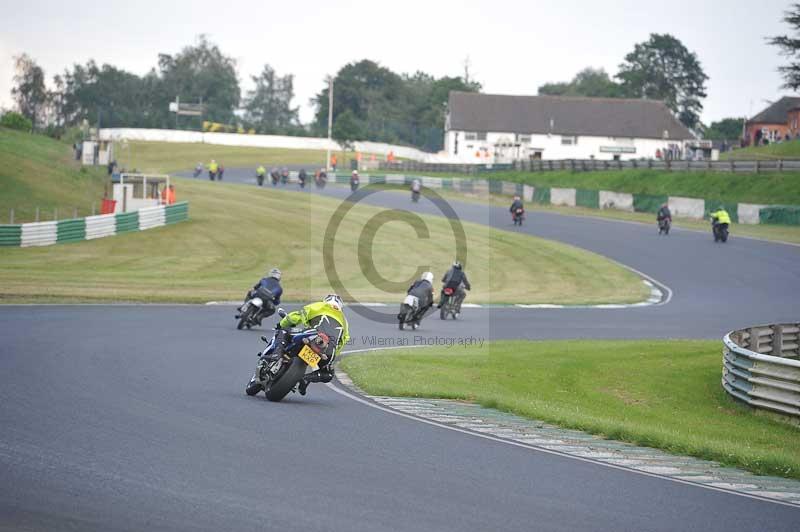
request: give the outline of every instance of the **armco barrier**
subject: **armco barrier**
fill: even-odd
[[[759,326],[730,332],[723,338],[723,368],[722,385],[728,394],[754,407],[766,409],[800,418],[800,323]]]
[[[0,225],[0,246],[24,247],[49,245],[58,243],[75,242],[100,238],[126,232],[139,231],[188,220],[188,202],[182,202],[167,206],[148,207],[132,213],[99,215],[76,219],[11,225]]]

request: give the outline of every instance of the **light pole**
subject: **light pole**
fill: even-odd
[[[328,141],[327,145],[326,168],[326,172],[329,172],[331,168],[330,164],[331,156],[332,123],[333,90],[333,77],[328,75],[329,87],[329,98],[328,121]]]

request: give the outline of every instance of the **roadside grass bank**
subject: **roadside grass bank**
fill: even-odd
[[[0,302],[86,302],[108,301],[201,303],[212,300],[238,300],[272,265],[282,268],[286,301],[310,301],[337,289],[330,286],[323,256],[323,238],[341,202],[316,195],[180,178],[174,178],[179,201],[189,200],[190,220],[181,224],[89,241],[38,248],[0,248]],[[626,303],[645,300],[650,292],[636,275],[598,255],[563,244],[466,222],[467,268],[473,288],[467,301],[485,303],[546,303],[569,304]],[[358,204],[343,219],[333,242],[332,257],[342,283],[353,299],[366,302],[400,302],[410,281],[419,275],[416,265],[424,265],[440,278],[454,259],[455,242],[449,222],[442,217],[422,216],[428,231],[418,238],[407,217],[381,224],[380,218],[394,212]],[[368,271],[371,256],[375,271],[387,281],[369,281],[362,271],[362,263]]]
[[[761,160],[800,159],[800,142],[796,139],[791,141],[785,141],[780,143],[763,146],[754,146],[733,150],[720,155],[720,160]]]
[[[401,397],[421,397],[461,400],[617,440],[660,449],[676,454],[692,456],[746,469],[755,473],[800,479],[800,425],[776,415],[755,411],[736,402],[725,393],[721,383],[721,341],[582,341],[490,341],[483,346],[399,350],[346,356],[341,362],[343,368],[357,385],[370,395]]]
[[[82,168],[79,161],[74,160],[70,147],[66,144],[42,135],[37,135],[0,128],[0,223],[9,223],[10,209],[14,209],[14,223],[35,221],[36,206],[40,208],[40,221],[52,220],[57,208],[60,219],[72,217],[76,208],[79,217],[90,215],[92,203],[96,204],[98,214],[105,183],[105,167]]]
[[[800,205],[800,172],[774,172],[754,174],[736,174],[704,171],[676,172],[631,169],[620,171],[592,171],[582,172],[560,171],[529,172],[515,171],[502,171],[482,172],[472,176],[443,172],[422,172],[425,176],[438,177],[466,177],[517,182],[535,186],[600,190],[660,196],[677,196],[736,203],[747,203],[777,205]]]
[[[311,174],[316,170],[325,166],[326,150],[289,149],[285,148],[263,148],[219,145],[199,143],[178,143],[135,141],[124,143],[118,141],[113,144],[116,159],[121,168],[136,169],[141,172],[166,173],[191,170],[200,162],[207,166],[212,158],[227,168],[242,167],[252,167],[254,171],[262,163],[268,171],[274,166],[278,167],[289,164],[303,164],[308,165],[307,171]],[[339,171],[349,171],[351,159],[355,157],[354,152],[340,151],[331,151],[336,155]],[[207,177],[206,169],[202,176]]]

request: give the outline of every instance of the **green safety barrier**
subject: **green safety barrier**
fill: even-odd
[[[454,184],[453,179],[442,178],[441,180],[443,189],[452,189],[454,188]]]
[[[118,234],[126,232],[137,231],[139,230],[139,219],[138,212],[131,212],[129,213],[115,214],[116,233]]]
[[[86,236],[86,222],[84,218],[63,220],[57,222],[57,243],[72,242],[85,240]]]
[[[584,207],[588,208],[597,209],[599,208],[599,191],[597,190],[576,189],[576,206]]]
[[[759,214],[759,223],[765,224],[800,225],[800,206],[771,206],[761,208]]]
[[[550,204],[550,188],[540,187],[535,187],[534,189],[533,200],[535,203],[546,204]]]
[[[633,194],[633,203],[634,211],[639,212],[657,213],[661,206],[668,201],[668,196],[655,195]]]
[[[18,247],[21,245],[22,225],[0,225],[0,246],[11,246]]]
[[[704,200],[705,203],[704,208],[704,217],[710,220],[710,213],[718,210],[721,208],[725,209],[728,213],[730,218],[733,223],[738,223],[738,203],[726,203],[719,200]]]
[[[165,207],[165,223],[170,224],[182,221],[188,220],[188,209],[189,205],[188,202],[181,202]]]

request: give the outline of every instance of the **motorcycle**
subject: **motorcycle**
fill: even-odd
[[[455,288],[445,287],[442,292],[440,303],[440,320],[446,320],[448,316],[452,316],[452,319],[457,319],[457,317],[460,313],[460,303],[458,300],[458,294]]]
[[[198,178],[201,174],[203,170],[203,166],[202,165],[198,165],[194,170],[193,176],[194,178]]]
[[[713,220],[712,223],[712,231],[714,238],[714,242],[727,242],[729,235],[729,231],[728,224],[721,224]]]
[[[671,227],[671,220],[668,218],[663,218],[658,221],[659,231],[659,235],[663,234],[668,235]]]
[[[276,187],[278,183],[280,178],[278,174],[275,172],[274,172],[270,174],[272,185],[274,187]]]
[[[259,361],[255,371],[247,385],[245,391],[248,396],[254,396],[263,390],[268,400],[277,402],[283,399],[288,393],[296,390],[297,385],[302,379],[307,369],[318,370],[320,364],[325,364],[333,357],[341,331],[333,326],[339,324],[324,316],[312,320],[311,327],[296,327],[289,330],[282,341],[275,334],[270,341],[265,335],[260,339],[268,344],[259,354]],[[279,341],[283,342],[284,347],[282,356],[271,358]],[[279,308],[278,312],[281,317],[287,316],[284,310]]]
[[[412,197],[411,195],[412,202],[416,203],[419,201],[420,195],[420,191],[416,190],[412,190]]]
[[[327,177],[323,175],[322,175],[315,177],[315,184],[317,189],[324,189],[327,181]]]
[[[417,315],[419,311],[419,298],[413,295],[408,294],[401,305],[399,315],[398,313],[399,329],[403,330],[406,324],[410,325],[412,330],[416,330],[419,326],[419,319]]]
[[[261,186],[263,186],[264,179],[264,175],[262,174],[257,174],[256,177],[259,188]]]
[[[260,326],[263,319],[268,317],[275,313],[275,307],[273,303],[274,294],[271,291],[263,287],[259,287],[252,296],[239,309],[237,329],[241,330],[244,328],[250,329],[254,326]]]
[[[356,179],[351,179],[350,184],[351,188],[351,192],[355,192],[359,187],[360,181],[357,177]]]
[[[515,226],[521,226],[524,219],[524,208],[516,208],[512,213],[512,220]]]

